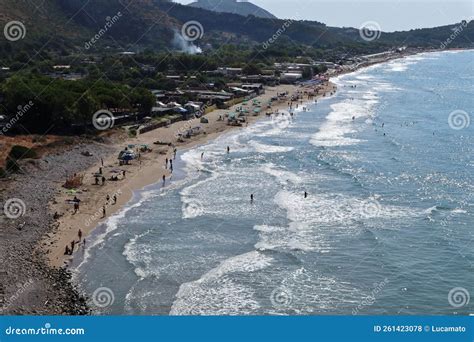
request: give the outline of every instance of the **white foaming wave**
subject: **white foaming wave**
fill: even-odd
[[[248,188],[251,183],[259,184],[260,187],[273,186],[273,180],[268,177],[258,169],[250,168],[240,168],[236,171],[229,171],[222,169],[212,174],[212,176],[198,181],[184,188],[180,192],[181,200],[183,204],[182,212],[183,214],[183,219],[188,219],[203,216],[207,216],[241,218],[244,216],[253,216],[258,215],[258,206],[248,205],[248,193],[244,194],[241,189]],[[248,177],[249,173],[253,175],[250,180]]]
[[[389,66],[388,70],[390,71],[397,72],[402,72],[407,70],[408,68],[408,63],[398,62],[392,62],[394,63],[390,63]]]
[[[297,230],[293,229],[291,224],[289,228],[279,227],[274,226],[260,225],[253,228],[259,232],[260,241],[253,246],[258,250],[262,251],[267,250],[288,249],[294,251],[310,251],[318,249],[322,249],[321,239],[315,238],[314,232],[310,231]]]
[[[198,280],[181,285],[171,309],[170,315],[241,315],[250,314],[259,308],[258,302],[253,297],[255,292],[249,287],[239,283],[229,278],[233,273],[242,272],[246,273],[258,271],[270,266],[274,259],[257,251],[251,252],[230,258],[224,261],[217,267],[205,274]]]
[[[264,172],[276,178],[279,183],[285,185],[289,182],[293,183],[294,184],[301,184],[303,181],[303,177],[290,171],[279,169],[274,165],[274,164],[270,163],[261,167],[260,169]]]
[[[456,208],[451,211],[451,212],[455,214],[463,214],[467,213],[467,211],[461,208]]]
[[[286,210],[289,220],[307,225],[328,224],[332,224],[336,223],[346,225],[350,225],[351,221],[356,220],[363,220],[379,218],[383,219],[392,218],[400,218],[414,216],[420,214],[413,209],[401,207],[385,205],[375,198],[370,198],[366,199],[337,195],[335,196],[320,194],[311,195],[306,199],[300,194],[283,190],[275,196],[274,202],[281,208]]]
[[[376,101],[373,101],[344,101],[331,105],[332,110],[326,118],[326,121],[321,126],[318,132],[312,136],[310,143],[316,146],[332,147],[333,146],[344,146],[353,145],[362,141],[354,138],[347,137],[346,134],[356,133],[352,118],[353,117],[358,118],[370,116],[372,108]]]
[[[207,184],[212,183],[219,177],[219,173],[215,173],[210,177],[205,179],[197,182],[188,186],[182,189],[180,193],[182,205],[182,219],[188,219],[195,218],[206,214],[206,207],[204,198],[197,199],[198,197],[194,195],[194,190],[202,187],[206,187]]]
[[[308,270],[302,267],[288,273],[281,282],[280,287],[285,289],[291,300],[290,308],[292,312],[298,315],[304,315],[322,313],[331,313],[343,304],[347,311],[357,307],[363,298],[369,298],[370,293],[360,289],[348,282],[324,274],[317,270]],[[268,313],[273,315],[284,314],[288,314],[286,307],[279,308],[275,307]]]
[[[75,268],[78,270],[87,262],[91,255],[91,249],[98,248],[102,245],[106,238],[110,234],[118,229],[119,223],[123,222],[126,214],[131,210],[137,208],[141,206],[149,200],[159,195],[159,191],[153,190],[149,191],[145,191],[140,193],[140,200],[133,204],[128,206],[123,207],[120,211],[115,214],[111,216],[103,223],[106,227],[105,231],[101,234],[96,237],[92,242],[89,242],[87,247],[84,252],[83,259],[79,265]]]
[[[124,249],[122,255],[124,255],[127,261],[131,264],[135,266],[134,272],[138,277],[142,279],[146,278],[149,273],[148,267],[142,267],[136,266],[141,263],[148,265],[153,261],[151,256],[147,249],[142,245],[138,246],[137,241],[150,233],[150,230],[143,233],[138,235],[137,235],[132,238],[125,244]]]
[[[269,145],[260,143],[256,141],[253,140],[249,142],[249,145],[253,147],[256,152],[265,154],[268,153],[280,153],[289,152],[295,149],[293,147],[283,146]]]
[[[371,80],[375,79],[375,77],[371,75],[359,75],[355,78],[362,80]]]

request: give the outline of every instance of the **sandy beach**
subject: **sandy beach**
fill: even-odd
[[[171,172],[166,166],[166,159],[173,159],[174,149],[187,149],[204,143],[231,129],[242,129],[265,116],[265,109],[258,116],[248,115],[247,120],[243,127],[228,126],[227,120],[220,120],[227,112],[235,110],[241,104],[237,104],[227,110],[216,110],[206,115],[209,120],[209,124],[201,124],[199,119],[178,122],[166,127],[160,128],[111,145],[113,152],[101,160],[97,160],[93,166],[80,173],[83,177],[83,183],[74,193],[58,185],[56,198],[49,205],[51,215],[57,213],[59,217],[56,221],[53,228],[53,234],[47,234],[41,244],[50,266],[57,268],[67,266],[73,259],[75,254],[65,255],[66,246],[74,247],[74,253],[84,247],[84,238],[87,244],[87,237],[98,225],[112,215],[118,212],[132,198],[133,192],[151,184],[162,182],[162,176],[166,178],[165,184],[170,180]],[[321,86],[312,87],[296,87],[292,85],[282,85],[275,87],[267,88],[265,93],[255,98],[265,104],[279,93],[288,92],[288,98],[297,93],[312,92],[318,89],[318,95],[314,98],[326,96],[335,91],[335,85],[328,83]],[[134,160],[128,165],[118,165],[117,154],[129,145],[148,145],[153,151],[140,154],[140,161]],[[197,126],[201,127],[202,133],[184,141],[178,141],[178,134]],[[288,110],[288,100],[274,102],[270,111]],[[99,171],[100,167],[106,180],[104,185],[95,185],[95,176]],[[79,209],[76,213],[70,201],[75,197],[81,201]],[[172,143],[172,146],[153,145],[156,141]],[[107,181],[112,175],[118,175],[119,181]],[[309,101],[305,95],[301,101]],[[89,158],[98,158],[94,156]]]

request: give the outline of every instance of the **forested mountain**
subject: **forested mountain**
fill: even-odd
[[[277,18],[272,14],[266,10],[250,2],[245,1],[229,0],[199,0],[188,5],[189,6],[205,9],[212,11],[218,12],[238,14],[243,16],[247,16],[251,15],[262,18],[273,19]]]
[[[13,43],[4,39],[0,40],[0,59],[14,59],[16,50],[32,51],[41,49],[42,53],[52,53],[67,54],[73,52],[87,53],[105,48],[138,51],[146,49],[161,51],[172,48],[175,32],[180,32],[184,23],[197,20],[203,28],[203,35],[197,44],[217,49],[223,44],[243,44],[248,47],[261,45],[276,36],[280,44],[302,49],[315,49],[320,51],[348,49],[360,52],[376,52],[393,46],[402,45],[440,47],[450,36],[455,35],[449,45],[451,47],[462,47],[471,46],[474,39],[474,31],[472,22],[467,25],[457,24],[433,28],[391,33],[382,33],[379,39],[372,41],[363,41],[357,28],[339,28],[329,27],[316,21],[290,21],[282,19],[266,19],[253,16],[246,17],[229,13],[217,13],[199,8],[181,5],[166,0],[63,0],[33,1],[0,0],[0,24],[3,28],[10,21],[19,21],[24,25],[26,32],[24,39],[14,42],[16,48],[12,51]],[[84,45],[96,37],[92,50],[84,49]]]

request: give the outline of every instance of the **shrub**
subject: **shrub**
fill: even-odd
[[[12,159],[9,155],[6,160],[6,168],[7,172],[11,173],[16,172],[20,169],[19,165],[17,164],[16,160]]]
[[[137,137],[137,130],[135,129],[130,129],[129,132],[128,131],[130,137]]]
[[[20,145],[16,145],[14,146],[13,146],[9,154],[9,158],[15,160],[31,158],[37,158],[38,156],[36,152],[32,149]]]

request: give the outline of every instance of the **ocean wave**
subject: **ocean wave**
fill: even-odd
[[[287,183],[290,182],[294,184],[301,184],[304,180],[302,176],[290,171],[284,170],[277,168],[274,164],[270,163],[261,167],[261,170],[266,173],[276,178],[279,183],[283,185],[289,184]]]
[[[239,283],[231,277],[233,274],[241,272],[247,273],[259,271],[271,265],[273,258],[265,255],[257,251],[253,251],[248,253],[233,257],[224,261],[217,267],[205,274],[198,280],[181,285],[174,302],[171,308],[170,315],[241,315],[250,314],[256,311],[260,306],[258,302],[254,297],[254,291],[250,286]]]
[[[346,136],[357,132],[357,131],[353,118],[357,119],[365,117],[369,117],[372,113],[372,108],[378,101],[346,101],[337,103],[330,106],[332,110],[326,118],[326,121],[320,126],[319,131],[312,136],[310,143],[316,146],[329,147],[354,145],[360,143],[360,139],[350,137]]]
[[[261,153],[282,153],[289,152],[295,149],[293,148],[295,147],[284,146],[280,146],[264,144],[258,142],[253,140],[252,139],[249,143],[249,144],[256,152]]]

